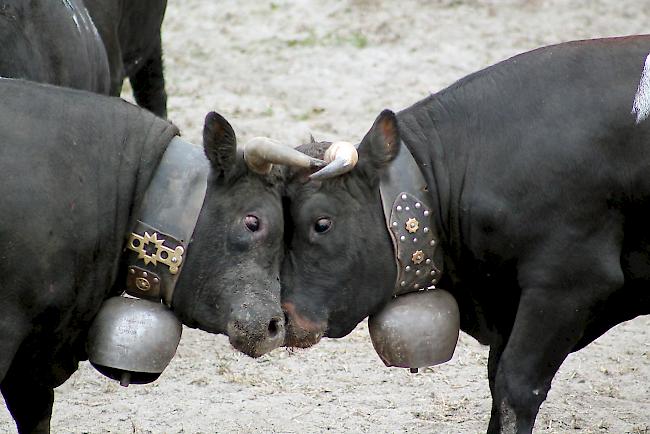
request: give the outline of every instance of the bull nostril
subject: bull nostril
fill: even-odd
[[[270,321],[268,328],[269,335],[272,339],[273,338],[279,333],[281,328],[283,327],[283,323],[281,319],[277,319],[275,318]]]

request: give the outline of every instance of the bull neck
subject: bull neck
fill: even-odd
[[[452,236],[454,226],[452,222],[453,210],[452,198],[455,187],[449,173],[447,161],[449,157],[444,146],[437,127],[439,119],[436,109],[437,102],[430,97],[398,113],[397,117],[400,129],[400,135],[405,146],[411,154],[421,171],[426,182],[434,207],[435,221],[440,238],[443,243],[448,243]]]

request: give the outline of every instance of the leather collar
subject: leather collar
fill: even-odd
[[[380,193],[386,225],[392,240],[397,269],[397,278],[393,295],[398,295],[434,287],[439,280],[442,269],[441,255],[436,255],[436,249],[439,239],[436,232],[433,216],[433,202],[420,168],[405,144],[401,141],[401,147],[398,155],[383,175],[380,182]]]
[[[178,137],[174,137],[168,146],[147,189],[137,215],[137,222],[128,237],[126,248],[127,273],[126,292],[132,296],[158,301],[162,300],[167,306],[171,306],[174,289],[180,275],[180,271],[205,198],[209,168],[209,164],[201,147],[185,141]]]

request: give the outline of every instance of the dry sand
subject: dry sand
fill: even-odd
[[[471,72],[526,50],[567,40],[649,32],[650,10],[645,2],[628,0],[536,1],[458,0],[424,1],[206,0],[170,0],[163,34],[171,118],[190,140],[199,141],[204,114],[215,109],[231,120],[241,140],[262,134],[297,144],[313,133],[317,139],[360,139],[382,108],[401,109]],[[186,329],[176,357],[156,384],[123,388],[99,375],[85,362],[71,379],[57,390],[52,425],[54,433],[154,432],[284,433],[349,432],[397,433],[401,432],[474,433],[486,430],[491,402],[486,377],[487,349],[463,334],[452,361],[411,376],[406,370],[385,368],[372,350],[365,323],[344,340],[327,340],[311,350],[293,352],[281,348],[255,361],[231,350],[226,338]],[[586,349],[569,357],[556,377],[549,398],[542,407],[536,426],[537,433],[650,433],[650,318],[645,317],[620,325]],[[0,409],[0,432],[16,432],[13,423],[5,409]]]

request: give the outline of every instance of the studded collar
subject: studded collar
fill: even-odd
[[[167,306],[171,306],[174,288],[180,275],[180,271],[205,197],[209,167],[202,148],[176,137],[169,144],[147,189],[137,214],[137,221],[128,237],[125,254],[127,266],[126,291],[128,295],[157,301],[162,300]]]
[[[434,225],[432,199],[421,171],[409,150],[402,141],[400,151],[383,176],[380,183],[380,192],[386,225],[392,240],[397,269],[397,278],[393,295],[398,295],[434,287],[439,280],[442,269],[442,255],[437,250],[438,239]]]

